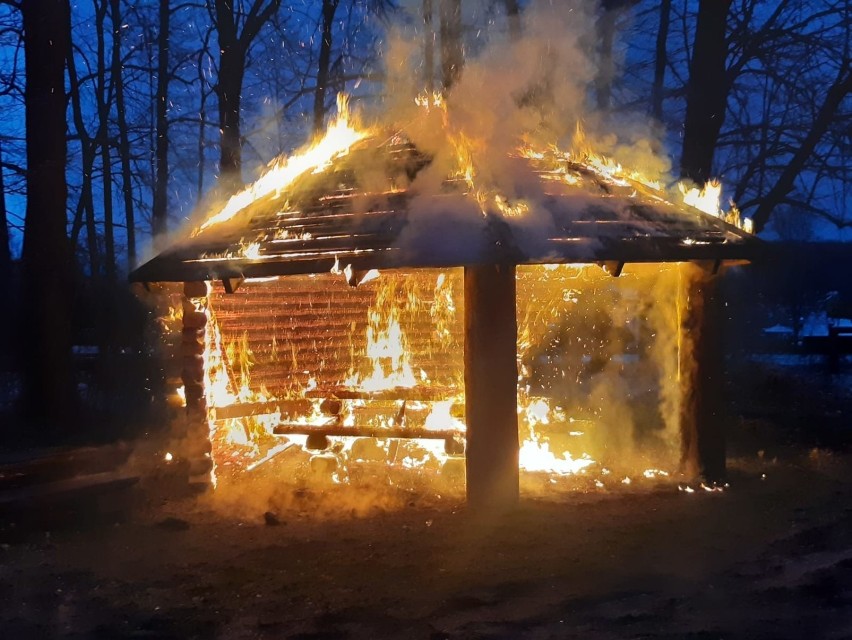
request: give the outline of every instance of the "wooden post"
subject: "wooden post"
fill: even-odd
[[[722,333],[723,319],[719,296],[718,278],[696,264],[689,263],[681,266],[681,283],[680,302],[682,339],[679,351],[679,372],[682,397],[681,404],[682,469],[688,476],[700,477],[709,482],[719,482],[725,479],[725,438],[723,418],[723,389],[724,359]]]
[[[186,282],[184,286],[182,344],[183,363],[182,372],[186,402],[186,415],[187,423],[184,443],[180,454],[189,462],[189,479],[191,483],[207,484],[212,481],[210,474],[213,464],[211,454],[212,448],[210,440],[204,384],[204,365],[203,356],[207,316],[205,312],[208,292],[205,282]]]
[[[514,265],[490,265],[464,268],[465,332],[464,360],[465,364],[465,397],[467,436],[466,454],[467,496],[469,504],[474,507],[505,508],[516,505],[519,497],[517,394],[517,364],[516,271]]]

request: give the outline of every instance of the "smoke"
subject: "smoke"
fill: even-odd
[[[332,520],[365,517],[415,506],[419,508],[448,502],[456,506],[463,498],[463,460],[451,460],[450,468],[442,469],[436,463],[416,471],[390,466],[386,451],[371,440],[359,440],[371,449],[368,461],[355,454],[346,457],[335,453],[334,442],[328,452],[319,453],[294,446],[264,466],[229,477],[222,477],[216,490],[206,498],[205,505],[225,515],[257,521],[267,511],[283,519],[304,516]],[[417,446],[411,441],[400,443],[400,449],[412,450]]]
[[[520,38],[493,37],[476,56],[467,56],[461,76],[446,94],[446,127],[417,117],[413,97],[424,89],[421,52],[424,45],[416,33],[392,32],[385,58],[387,77],[386,99],[378,120],[400,123],[418,146],[439,158],[454,155],[453,138],[462,135],[471,142],[481,182],[500,186],[510,198],[515,195],[517,172],[505,162],[521,142],[543,147],[554,145],[565,148],[581,146],[612,157],[626,166],[640,168],[653,179],[668,176],[669,160],[658,154],[659,145],[649,119],[643,114],[599,110],[591,106],[591,88],[598,75],[599,61],[594,47],[598,5],[577,0],[535,0],[522,14],[523,23]],[[584,132],[583,140],[575,140],[578,124]],[[495,20],[493,28],[503,31],[506,26]]]
[[[448,220],[444,202],[434,197],[442,192],[447,175],[465,179],[481,210],[505,218],[515,242],[528,258],[543,259],[544,240],[553,232],[553,217],[544,193],[544,186],[529,161],[517,157],[519,148],[570,150],[577,158],[590,153],[609,156],[621,165],[639,170],[649,180],[671,183],[669,159],[657,153],[660,147],[652,131],[651,121],[643,115],[598,111],[591,107],[590,92],[598,73],[594,35],[598,12],[596,2],[536,0],[524,12],[520,38],[506,37],[506,19],[491,21],[497,31],[478,39],[488,41],[476,55],[468,53],[461,75],[437,102],[424,94],[423,48],[429,33],[400,29],[390,33],[384,58],[387,75],[385,99],[373,120],[399,128],[422,152],[432,157],[431,165],[419,173],[408,189],[414,196],[409,215],[410,228],[401,239],[404,248],[416,252],[422,249],[425,236],[437,248],[430,230],[445,222],[459,222],[470,206],[457,208],[458,217]],[[483,215],[474,215],[446,241],[476,247],[489,232]],[[568,194],[567,198],[577,197],[576,206],[561,207],[560,214],[575,215],[585,209],[581,194]],[[511,208],[523,208],[523,215],[512,215],[494,204],[497,197]],[[440,41],[435,42],[435,56],[440,58]],[[420,93],[420,105],[414,103]]]
[[[650,469],[661,469],[671,473],[678,471],[681,460],[681,400],[687,372],[680,369],[688,366],[690,341],[682,330],[683,296],[690,274],[678,265],[628,265],[620,278],[612,277],[596,266],[563,266],[552,270],[533,266],[519,267],[518,298],[519,352],[524,393],[531,397],[544,397],[552,409],[558,407],[565,418],[551,419],[549,427],[538,427],[558,456],[567,451],[575,460],[584,454],[621,477]]]

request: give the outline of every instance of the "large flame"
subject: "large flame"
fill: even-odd
[[[374,392],[397,388],[410,388],[415,386],[417,382],[411,364],[408,342],[400,324],[400,310],[396,300],[396,287],[394,282],[389,279],[380,283],[376,302],[368,313],[368,325],[366,331],[366,346],[365,355],[370,361],[370,373],[363,377],[356,372],[347,379],[346,384],[368,392]]]
[[[691,206],[713,216],[720,216],[722,212],[720,207],[722,186],[720,181],[714,179],[710,181],[702,188],[693,187],[689,188],[685,183],[679,183],[678,187],[683,197],[684,204]]]
[[[552,452],[549,444],[537,431],[537,426],[550,424],[551,418],[551,408],[549,402],[543,398],[525,398],[521,396],[519,410],[528,430],[526,437],[521,443],[519,453],[519,465],[521,469],[531,472],[544,472],[559,475],[571,475],[576,474],[593,465],[595,461],[584,452],[580,458],[574,459],[570,453],[566,451],[561,456],[557,456]]]
[[[353,145],[371,135],[369,130],[359,128],[351,122],[348,106],[348,96],[339,93],[337,103],[338,112],[336,117],[329,125],[323,137],[312,145],[289,156],[280,156],[271,163],[269,169],[258,180],[230,198],[222,210],[202,223],[198,232],[231,219],[239,212],[258,199],[274,194],[282,194],[300,176],[308,172],[320,172],[327,168],[335,159],[347,154]]]

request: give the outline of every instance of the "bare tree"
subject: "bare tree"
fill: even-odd
[[[97,152],[97,141],[88,131],[85,119],[83,99],[81,95],[82,82],[77,72],[76,59],[72,36],[71,14],[70,5],[66,8],[69,18],[66,22],[67,32],[63,41],[67,45],[66,57],[71,108],[76,138],[79,142],[81,153],[81,178],[80,195],[76,205],[71,230],[71,247],[77,247],[80,234],[85,224],[87,241],[89,272],[95,278],[100,272],[100,255],[95,214],[93,182],[95,161]]]
[[[680,175],[702,185],[710,179],[716,143],[724,120],[727,104],[727,85],[726,64],[727,56],[726,23],[731,0],[700,0],[695,35],[695,39],[687,89],[687,103],[682,154],[680,164]]]
[[[344,53],[340,50],[332,61],[334,41],[334,26],[341,4],[340,0],[323,0],[320,15],[320,46],[317,61],[313,108],[313,133],[318,133],[323,129],[325,116],[328,109],[328,91],[334,79],[332,75],[333,68],[341,65]],[[392,0],[349,0],[343,4],[349,11],[348,20],[342,22],[351,25],[353,16],[360,22],[369,16],[375,16],[381,19],[385,18],[389,10],[394,6]],[[340,90],[345,83],[345,74],[338,72],[336,80]],[[350,34],[343,32],[344,40]],[[355,10],[360,8],[364,13]]]
[[[424,66],[423,71],[424,87],[428,94],[434,93],[434,56],[435,34],[433,21],[434,13],[433,0],[422,0],[422,15],[424,26]]]
[[[324,121],[326,93],[329,79],[332,42],[332,28],[340,0],[323,0],[321,12],[321,33],[313,111],[313,131],[317,133],[322,130]]]
[[[107,73],[106,28],[106,19],[109,6],[107,0],[101,0],[95,4],[96,60],[96,106],[98,123],[95,141],[100,150],[102,177],[104,256],[104,274],[108,283],[114,283],[116,275],[116,263],[112,173],[112,163],[109,125],[113,99],[114,88],[113,77]]]
[[[23,292],[24,313],[22,349],[26,356],[21,359],[25,385],[23,400],[29,428],[53,430],[67,423],[70,417],[73,397],[70,361],[71,331],[72,261],[66,230],[66,128],[65,63],[67,55],[70,14],[67,0],[43,0],[43,2],[22,2],[26,79],[25,93],[27,148],[27,203],[23,251]]]
[[[612,83],[616,75],[616,68],[614,50],[618,19],[638,0],[602,0],[601,5],[601,12],[596,23],[598,43],[598,70],[596,80],[596,98],[598,110],[608,111],[611,106]]]
[[[279,7],[282,0],[253,0],[246,11],[241,11],[232,0],[213,0],[214,20],[217,31],[220,56],[217,83],[215,88],[219,103],[219,122],[221,133],[220,156],[220,185],[227,190],[232,190],[242,185],[241,101],[248,50],[264,25]]]
[[[156,245],[158,238],[163,238],[168,230],[168,206],[167,195],[169,171],[168,159],[169,147],[169,127],[168,112],[170,75],[169,70],[170,23],[171,11],[168,0],[159,0],[157,48],[157,84],[155,100],[155,177],[152,210],[152,233]]]
[[[123,202],[128,264],[129,268],[134,268],[136,261],[135,219],[133,197],[133,184],[131,162],[131,148],[127,116],[127,106],[125,101],[123,63],[121,51],[122,14],[119,0],[110,0],[110,8],[112,28],[112,49],[110,73],[115,92],[115,109],[118,139],[118,153],[121,169]]]
[[[2,150],[2,140],[0,140],[0,281],[7,282],[11,272],[12,259],[11,255],[8,218],[6,200],[6,189],[5,185]]]
[[[661,0],[659,10],[659,19],[655,50],[654,67],[654,76],[652,88],[651,102],[652,106],[651,112],[658,122],[663,122],[663,105],[666,67],[668,62],[667,51],[667,43],[671,17],[671,0]]]
[[[440,27],[442,84],[445,89],[449,89],[460,77],[464,61],[464,55],[462,31],[463,27],[462,23],[461,0],[440,0],[439,13]]]
[[[784,168],[774,185],[761,199],[753,216],[755,229],[759,231],[766,225],[772,212],[794,188],[794,181],[804,168],[806,163],[831,124],[844,99],[852,92],[852,66],[841,65],[835,80],[829,88],[805,137]]]
[[[521,34],[520,11],[518,0],[504,0],[506,14],[508,21],[508,26],[510,39],[517,40]]]

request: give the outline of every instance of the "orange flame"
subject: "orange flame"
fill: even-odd
[[[336,159],[346,154],[353,145],[371,135],[371,131],[360,129],[351,123],[348,105],[348,96],[339,93],[337,101],[338,114],[336,118],[330,123],[324,136],[314,144],[290,156],[280,156],[272,162],[267,172],[247,188],[231,197],[222,210],[209,218],[202,224],[196,233],[209,227],[229,220],[254,201],[273,194],[281,194],[300,176],[308,172],[318,173],[324,170]]]

